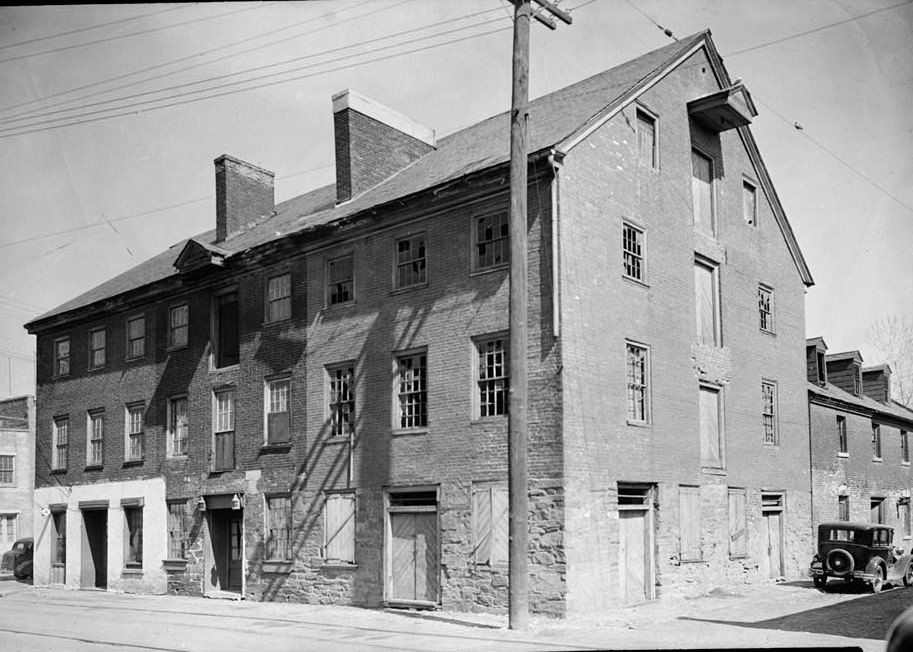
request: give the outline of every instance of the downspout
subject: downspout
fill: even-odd
[[[561,282],[560,273],[561,255],[559,222],[560,218],[560,204],[559,200],[560,182],[560,171],[563,165],[564,153],[552,148],[548,155],[548,163],[552,170],[551,193],[551,243],[552,253],[551,257],[552,291],[552,320],[553,336],[556,341],[561,336]]]

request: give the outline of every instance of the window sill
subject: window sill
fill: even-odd
[[[164,570],[167,572],[181,572],[185,570],[188,563],[186,559],[164,559],[162,562]]]
[[[901,461],[901,465],[904,466],[909,466],[912,464],[908,461]]]
[[[166,456],[166,460],[171,461],[187,461],[189,458],[188,454],[170,454]]]
[[[701,473],[711,475],[726,476],[727,472],[725,468],[713,467],[701,466]]]
[[[409,429],[394,429],[391,433],[392,436],[397,437],[419,436],[428,435],[429,430],[426,426],[421,428]]]
[[[65,374],[60,374],[52,375],[52,379],[56,381],[57,380],[65,379],[69,377],[69,373]]]
[[[358,567],[358,565],[354,563],[342,562],[324,562],[320,567],[321,570],[326,570],[330,571],[339,570],[343,571],[348,570],[356,570]]]
[[[652,424],[648,421],[644,421],[628,419],[627,418],[626,423],[629,426],[639,428],[651,428]]]
[[[223,373],[240,370],[240,363],[236,363],[236,364],[224,366],[225,367],[217,367],[211,364],[210,365],[209,372],[214,374],[219,373]]]
[[[103,464],[89,464],[84,467],[84,471],[99,471],[103,469]]]
[[[136,460],[125,460],[122,466],[123,468],[140,466],[144,464],[144,459],[138,459]]]
[[[260,454],[283,453],[289,452],[292,445],[290,441],[288,442],[282,442],[269,444],[269,443],[261,445],[260,450]]]
[[[700,559],[679,559],[679,563],[683,565],[689,565],[706,564],[710,563],[706,560]]]
[[[767,330],[762,328],[758,330],[763,334],[772,337],[776,338],[777,337],[777,333],[773,331]]]
[[[879,464],[883,463],[883,459],[879,457],[876,457],[872,459],[873,464],[874,463],[878,463]]]
[[[478,417],[473,418],[470,422],[472,425],[476,425],[496,423],[502,423],[507,421],[508,416],[506,413],[502,415],[494,415],[490,416]]]
[[[62,475],[67,473],[67,469],[65,468],[60,468],[56,469],[51,469],[49,473],[52,475]]]
[[[188,348],[188,344],[184,343],[185,344],[173,345],[168,345],[165,349],[166,353],[170,353],[176,351],[182,350]]]
[[[846,458],[848,459],[850,457],[848,452],[838,452],[837,455],[838,458]]]
[[[273,328],[291,324],[293,320],[291,316],[285,318],[272,320],[264,319],[263,323],[263,327]]]
[[[288,561],[270,560],[262,562],[261,571],[267,574],[291,574],[294,562]]]
[[[408,293],[408,292],[427,288],[430,282],[426,281],[412,285],[401,287],[391,289],[390,294],[392,296]]]
[[[90,374],[97,372],[102,371],[105,369],[105,365],[100,366],[96,367],[91,367],[87,368],[87,372]]]
[[[650,285],[641,279],[637,279],[633,277],[623,274],[622,277],[624,281],[631,283],[637,286],[645,289],[649,289]]]
[[[347,307],[356,306],[356,300],[350,300],[350,301],[335,303],[332,304],[328,303],[324,306],[324,311],[329,311],[337,309],[342,309]]]
[[[142,568],[124,568],[121,572],[121,577],[124,579],[141,579],[143,576],[143,572]]]
[[[349,435],[337,435],[335,436],[331,436],[324,440],[324,445],[328,445],[345,444],[349,443]]]
[[[509,269],[509,263],[505,263],[479,269],[475,269],[471,270],[469,276],[472,277],[479,276],[495,272],[507,270]]]
[[[144,355],[138,356],[131,358],[125,358],[125,362],[128,363],[134,363],[144,361],[145,357],[145,353]]]

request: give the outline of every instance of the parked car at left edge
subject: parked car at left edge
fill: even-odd
[[[17,540],[13,545],[11,549],[4,553],[0,565],[0,572],[7,573],[12,572],[17,579],[23,579],[32,577],[33,567],[33,537],[26,537]]]

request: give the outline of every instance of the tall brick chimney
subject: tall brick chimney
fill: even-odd
[[[862,369],[863,390],[865,395],[881,403],[890,404],[891,400],[890,383],[891,370],[888,364],[884,364]]]
[[[435,132],[388,108],[347,89],[332,96],[334,119],[337,203],[348,201],[388,178],[425,154],[435,149]]]
[[[250,226],[269,216],[274,209],[274,173],[228,155],[223,155],[215,159],[216,193],[216,242],[222,242],[244,231]]]

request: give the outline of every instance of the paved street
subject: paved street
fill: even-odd
[[[869,652],[883,652],[884,637],[894,617],[913,602],[913,590],[891,589],[877,596],[836,583],[828,594],[819,592],[808,582],[748,587],[738,591],[717,591],[698,599],[679,599],[611,610],[598,619],[561,621],[535,620],[527,633],[507,631],[504,617],[372,610],[341,607],[219,601],[169,596],[146,596],[40,589],[12,580],[0,581],[0,648],[7,650],[96,652],[102,650],[187,650],[256,649],[278,652],[285,650],[496,650],[519,651],[717,647],[858,646]]]

